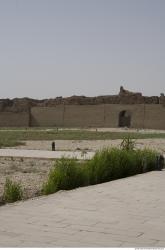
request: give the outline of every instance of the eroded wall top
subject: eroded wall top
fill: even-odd
[[[62,104],[71,105],[87,105],[108,104],[161,104],[165,107],[165,98],[164,94],[161,94],[160,97],[156,96],[147,97],[142,95],[142,93],[137,92],[137,93],[126,90],[125,90],[121,85],[120,90],[118,95],[109,95],[93,97],[79,96],[73,96],[65,98],[61,97],[57,97],[53,99],[48,99],[38,100],[27,98],[17,98],[10,100],[12,99],[0,99],[0,112],[27,112],[29,111],[31,107],[51,107]]]

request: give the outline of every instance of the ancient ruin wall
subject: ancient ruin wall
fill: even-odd
[[[66,98],[58,97],[54,99],[34,100],[35,99],[24,98],[20,99],[16,98],[12,100],[8,99],[0,99],[0,127],[19,126],[24,126],[59,127],[119,127],[119,115],[121,111],[126,111],[130,117],[130,127],[135,128],[165,129],[165,97],[162,93],[160,97],[155,96],[151,97],[146,97],[139,93],[135,93],[125,90],[121,85],[119,95],[111,95],[94,97],[74,96]]]
[[[104,127],[104,105],[67,105],[65,106],[64,121],[64,126],[67,127]]]
[[[113,104],[108,104],[106,105],[105,106],[105,120],[104,127],[118,127],[119,125],[119,115],[121,111],[129,111],[131,115],[131,127],[134,128],[143,128],[144,126],[144,104],[129,105]]]
[[[31,109],[30,116],[28,112],[0,112],[0,127],[26,127],[30,126],[35,127],[35,126],[46,127],[118,127],[119,123],[119,113],[124,110],[130,112],[131,116],[131,128],[136,128],[165,129],[165,107],[160,104],[140,104],[128,105],[118,104],[103,104],[99,105],[58,105],[55,107],[34,107]]]
[[[165,129],[165,106],[161,105],[145,105],[145,117],[144,128],[153,129]]]
[[[55,107],[35,107],[31,108],[30,119],[30,126],[35,127],[39,126],[44,127],[53,127],[51,126],[57,127],[61,127],[63,126],[64,112],[64,105],[59,105]]]
[[[29,112],[0,112],[0,127],[29,127]]]
[[[165,129],[165,109],[162,105],[158,104],[137,104],[131,105],[109,104],[105,104],[103,105],[66,105],[54,107],[38,108],[39,107],[32,108],[31,113],[31,126],[45,126],[49,127],[53,126],[62,127],[118,127],[119,123],[119,113],[124,110],[129,111],[131,115],[131,128],[140,128],[161,129]]]
[[[61,97],[57,97],[53,99],[48,99],[38,100],[27,98],[16,98],[11,100],[9,99],[0,99],[0,112],[28,112],[31,108],[36,107],[54,107],[62,105],[93,105],[114,104],[123,104],[121,105],[130,104],[161,104],[165,106],[165,97],[163,93],[159,96],[161,97],[155,96],[147,97],[142,95],[141,93],[136,93],[125,90],[121,85],[120,90],[118,95],[117,95],[95,96],[97,97],[75,96],[67,97],[65,98]]]

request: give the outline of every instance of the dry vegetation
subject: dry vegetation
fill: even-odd
[[[49,171],[53,163],[51,160],[29,159],[17,158],[13,158],[9,157],[7,158],[0,158],[0,193],[1,201],[2,197],[6,178],[10,178],[11,180],[21,184],[24,190],[24,198],[28,198],[33,197],[38,195],[41,189],[43,183],[46,179]]]

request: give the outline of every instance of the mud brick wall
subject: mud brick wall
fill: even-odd
[[[155,129],[165,129],[165,108],[164,106],[159,104],[160,105],[154,105],[150,104],[152,105],[145,105],[145,119],[144,128]]]
[[[124,110],[129,111],[131,115],[131,128],[142,128],[161,129],[165,129],[165,107],[159,104],[124,104],[102,104],[100,105],[58,105],[55,107],[35,107],[31,109],[30,126],[37,126],[50,127],[55,126],[60,127],[118,127],[119,123],[119,113]]]
[[[61,104],[54,107],[32,107],[30,112],[0,112],[0,127],[29,127],[27,126],[35,127],[82,127],[119,127],[119,115],[121,111],[128,111],[131,116],[131,128],[138,128],[161,129],[165,129],[165,107],[160,104],[109,104],[87,105],[71,105]]]
[[[29,112],[0,112],[0,127],[29,127]]]
[[[58,127],[63,126],[63,122],[64,116],[63,118],[64,112],[64,105],[58,105],[55,107],[35,107],[31,108],[30,122],[30,126],[35,127],[39,126],[42,127],[51,127],[53,126]]]
[[[104,127],[118,127],[119,121],[119,113],[122,111],[129,111],[131,115],[131,127],[134,128],[143,128],[144,126],[144,104],[129,105],[113,104],[108,104],[106,105],[105,106],[105,120]]]
[[[64,122],[64,126],[67,127],[103,127],[104,125],[104,105],[65,105]]]

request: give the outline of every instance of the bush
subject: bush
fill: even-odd
[[[44,184],[43,189],[43,193],[46,194],[53,193],[59,190],[67,190],[82,186],[88,185],[92,185],[109,181],[138,174],[149,171],[155,170],[156,157],[157,153],[151,150],[146,149],[144,150],[130,150],[124,149],[112,148],[110,149],[104,149],[97,152],[91,160],[81,163],[76,160],[67,159],[63,158],[63,159],[57,161],[57,163],[51,171],[48,177],[48,181]]]
[[[22,200],[23,194],[23,192],[20,184],[13,182],[9,179],[7,177],[6,182],[4,187],[3,200],[6,202],[14,202],[20,200]]]
[[[155,152],[155,151],[147,149],[142,149],[144,150],[137,150],[137,157],[139,156],[141,163],[141,172],[145,172],[152,171],[156,169],[156,158],[158,154],[158,153]]]
[[[95,184],[104,182],[124,177],[131,175],[131,170],[135,169],[134,168],[134,155],[130,155],[129,152],[120,150],[121,149],[114,148],[112,149],[105,149],[101,151],[96,153],[94,157],[87,164],[87,169],[86,171],[88,172],[89,184]]]
[[[51,170],[49,174],[47,182],[43,185],[43,190],[41,191],[45,194],[48,194],[53,193],[59,190],[69,190],[78,187],[83,186],[85,183],[85,174],[82,168],[82,164],[78,163],[79,162],[75,159],[69,159],[63,158],[59,160],[58,159],[55,165]]]
[[[155,151],[144,149],[146,150],[131,150],[122,150],[115,148],[111,148],[113,149],[105,149],[101,151],[96,153],[94,157],[86,164],[86,170],[84,170],[88,172],[88,182],[90,185],[100,183],[117,179],[130,176],[137,174],[143,173],[143,172],[155,170],[155,165],[156,155],[157,155]]]

